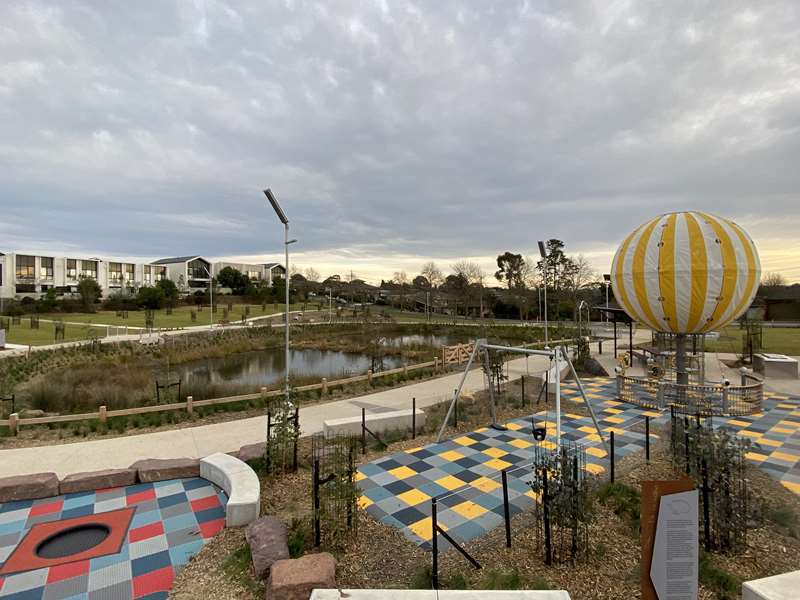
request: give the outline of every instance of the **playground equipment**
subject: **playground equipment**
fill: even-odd
[[[737,388],[729,385],[706,382],[702,359],[697,351],[698,345],[701,349],[704,335],[731,322],[747,310],[757,291],[761,268],[755,244],[743,229],[729,220],[699,212],[680,212],[661,215],[641,225],[625,238],[612,261],[611,282],[615,297],[630,317],[649,326],[670,346],[668,350],[672,357],[650,373],[663,373],[663,379],[650,384],[662,384],[656,402],[662,405],[667,401],[686,413],[729,414],[728,397],[741,397],[742,405],[736,409],[737,414],[744,414],[759,407],[762,390],[759,384]],[[636,397],[622,389],[625,385],[642,385],[619,369],[620,397],[630,401]],[[692,351],[686,349],[691,339]],[[690,374],[695,374],[694,381],[690,382]]]
[[[583,386],[564,347],[558,346],[552,349],[546,347],[542,350],[511,346],[505,346],[489,344],[486,339],[479,339],[475,342],[458,386],[455,391],[446,415],[439,430],[436,442],[440,442],[460,395],[467,376],[475,360],[479,355],[482,359],[482,364],[486,378],[489,383],[488,387],[492,422],[490,426],[494,429],[501,430],[506,429],[496,421],[496,400],[492,383],[489,350],[519,354],[545,356],[549,358],[551,362],[550,372],[554,373],[554,380],[556,412],[556,449],[560,450],[561,444],[561,372],[564,364],[568,365],[570,371],[577,384],[585,404],[588,409],[598,434],[607,452],[608,448],[606,440],[600,427],[591,404],[588,400]],[[552,368],[554,361],[556,369]]]

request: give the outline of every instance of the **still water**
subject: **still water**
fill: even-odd
[[[227,384],[239,384],[254,387],[267,386],[283,379],[285,370],[284,350],[280,348],[234,354],[221,358],[207,359],[180,364],[170,368],[169,378],[180,378],[184,385]],[[292,377],[319,379],[326,376],[329,380],[364,374],[372,367],[377,372],[403,366],[403,358],[399,356],[384,356],[381,365],[373,365],[370,357],[364,353],[308,349],[290,350],[291,372]],[[471,341],[467,336],[410,334],[397,336],[387,336],[381,340],[384,345],[395,347],[425,345],[435,347]],[[166,370],[159,374],[166,375]]]

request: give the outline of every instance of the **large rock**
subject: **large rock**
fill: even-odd
[[[137,474],[137,470],[132,467],[127,469],[116,469],[87,472],[73,474],[66,477],[60,482],[60,493],[64,494],[110,488],[126,486],[136,483]]]
[[[330,553],[320,553],[318,554],[310,554],[297,559],[279,560],[272,565],[266,596],[267,600],[309,600],[312,591],[316,588],[328,589],[337,587],[335,580],[336,560]]]
[[[50,497],[59,495],[59,481],[56,473],[42,473],[10,477],[0,478],[0,503],[22,500],[37,499]]]
[[[263,459],[265,457],[266,449],[266,442],[258,443],[242,446],[236,454],[237,457],[244,462],[248,462],[259,459]]]
[[[277,561],[289,558],[288,544],[286,527],[281,520],[273,516],[267,516],[258,519],[248,525],[245,531],[246,538],[250,546],[255,574],[258,579],[266,579],[269,575],[271,566]]]
[[[145,459],[136,462],[129,467],[138,471],[138,480],[143,483],[174,479],[200,477],[200,472],[199,459],[180,458],[178,459]]]

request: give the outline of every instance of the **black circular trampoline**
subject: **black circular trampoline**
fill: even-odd
[[[110,528],[105,525],[88,523],[59,531],[39,543],[35,551],[37,556],[44,559],[57,559],[81,553],[91,549],[103,542],[111,533]]]

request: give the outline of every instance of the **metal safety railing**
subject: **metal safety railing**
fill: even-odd
[[[671,381],[625,376],[618,376],[616,380],[618,400],[638,406],[660,410],[671,407],[677,412],[683,414],[709,416],[742,416],[761,412],[763,399],[763,382],[758,382],[744,385],[718,384],[714,383],[700,384],[681,384]]]

